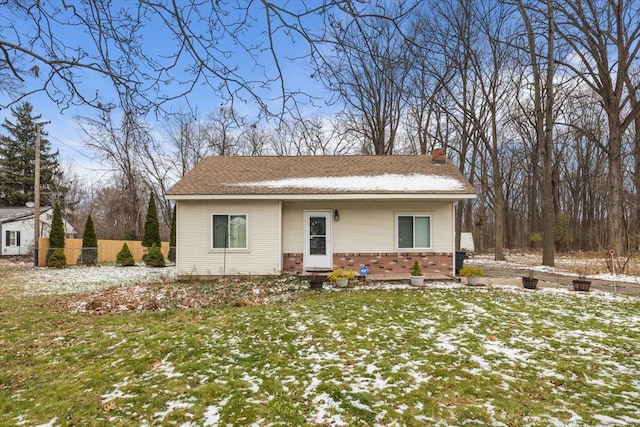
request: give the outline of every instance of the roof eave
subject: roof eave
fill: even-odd
[[[476,193],[357,193],[353,194],[339,193],[333,194],[169,194],[165,195],[165,199],[178,201],[183,200],[285,200],[283,201],[292,200],[441,200],[452,201],[476,198]]]

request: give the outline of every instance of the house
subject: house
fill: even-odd
[[[32,255],[33,251],[35,234],[34,229],[35,209],[32,207],[9,207],[7,208],[0,208],[0,253],[2,256],[17,255]],[[41,207],[40,218],[40,237],[49,237],[53,212],[53,207]],[[65,233],[67,237],[75,237],[75,231],[73,226],[63,219],[63,223],[65,228]]]
[[[387,156],[207,157],[167,192],[166,198],[177,202],[177,273],[179,279],[235,274],[260,275],[328,271],[340,267],[358,270],[365,266],[371,274],[409,273],[415,259],[419,260],[424,272],[452,273],[455,253],[455,202],[475,197],[475,189],[439,149],[431,155]]]

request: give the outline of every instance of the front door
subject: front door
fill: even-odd
[[[305,242],[304,265],[305,270],[311,271],[316,270],[328,270],[332,269],[331,232],[331,211],[305,211]]]

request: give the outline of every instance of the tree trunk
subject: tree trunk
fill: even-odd
[[[633,236],[630,236],[630,241],[632,244],[629,250],[634,250],[640,243],[640,118],[636,118],[634,124],[635,129],[634,152],[634,159],[635,169],[633,175],[633,180],[636,193],[635,206],[635,216],[632,231],[633,229]]]
[[[619,256],[624,256],[626,253],[625,234],[623,204],[623,172],[621,142],[620,125],[616,114],[608,114],[609,127],[608,164],[609,168],[608,179],[608,185],[609,195],[608,199],[609,211],[608,225],[609,237],[609,249],[614,249]]]
[[[505,260],[504,253],[505,229],[505,205],[503,191],[503,182],[500,170],[500,165],[497,153],[496,149],[491,155],[492,164],[494,171],[493,181],[495,196],[494,206],[495,224],[495,261],[501,261]]]
[[[556,221],[554,197],[553,174],[553,116],[554,94],[553,79],[554,75],[553,56],[554,48],[553,39],[554,35],[553,8],[551,0],[547,0],[548,27],[547,30],[547,62],[546,85],[546,103],[544,107],[544,112],[540,112],[541,119],[544,119],[544,134],[539,138],[543,144],[542,155],[543,184],[542,189],[543,213],[543,255],[542,264],[546,266],[554,266],[555,250],[555,231]]]

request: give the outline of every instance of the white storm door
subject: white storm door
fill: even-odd
[[[304,229],[305,237],[304,268],[307,270],[313,270],[332,269],[331,232],[331,211],[305,211],[305,225]]]

